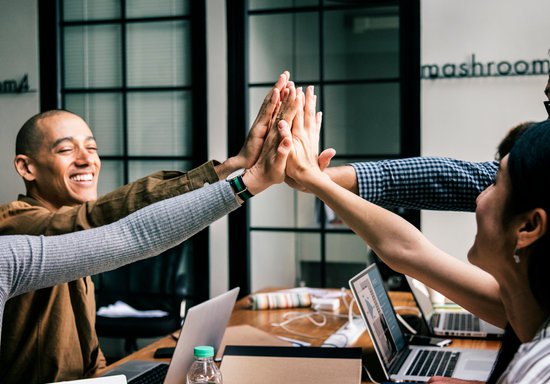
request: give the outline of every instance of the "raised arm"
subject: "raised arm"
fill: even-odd
[[[480,193],[494,182],[498,165],[497,161],[482,162],[478,163],[443,157],[416,157],[412,158],[354,163],[343,166],[328,168],[325,171],[337,184],[380,206],[417,209],[461,211],[468,211],[473,212],[475,208],[475,200]]]
[[[225,182],[219,182],[204,188],[150,205],[113,224],[93,229],[57,236],[5,236],[0,238],[4,255],[0,260],[2,273],[1,278],[8,280],[1,286],[9,288],[9,297],[29,291],[113,269],[137,260],[143,259],[160,253],[182,242],[218,219],[240,206],[230,186]],[[13,265],[7,263],[14,260]]]
[[[144,208],[115,223],[99,228],[63,235],[47,237],[17,236],[0,237],[3,246],[0,250],[3,254],[0,260],[0,299],[5,300],[18,294],[116,268],[128,263],[155,255],[180,243],[239,206],[241,202],[228,182],[221,181],[192,192],[159,202]],[[285,167],[291,144],[291,134],[287,124],[275,127],[273,122],[269,128],[263,145],[256,161],[248,170],[243,178],[252,194],[257,194],[274,184],[282,182],[285,176]],[[282,103],[291,120],[297,108],[295,89]]]
[[[317,157],[320,122],[315,117],[313,98],[309,91],[306,97],[305,115],[302,123],[296,121],[301,116],[297,115],[292,127],[293,141],[293,149],[287,163],[287,174],[302,186],[316,195],[335,211],[344,222],[356,233],[393,269],[417,278],[493,324],[503,327],[506,323],[506,316],[499,296],[498,285],[490,275],[439,250],[432,244],[412,225],[400,217],[367,201],[335,183],[328,175],[320,170]]]

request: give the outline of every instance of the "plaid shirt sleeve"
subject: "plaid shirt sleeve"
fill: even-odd
[[[474,211],[476,206],[475,200],[480,193],[494,182],[498,165],[497,161],[476,163],[441,157],[417,157],[411,158],[349,164],[355,168],[360,196],[372,202],[385,207],[397,207],[402,208],[459,211]]]

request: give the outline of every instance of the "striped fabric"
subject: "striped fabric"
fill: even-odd
[[[540,330],[531,342],[522,344],[511,363],[509,367],[503,374],[497,384],[519,383],[524,384],[550,383],[550,317],[543,325]]]
[[[307,307],[311,306],[311,296],[307,293],[290,293],[275,292],[271,293],[262,293],[251,295],[249,299],[251,307],[255,310],[262,309],[291,308],[302,307]]]
[[[416,209],[446,210],[461,211],[475,211],[475,198],[494,181],[498,165],[496,161],[489,162],[475,163],[442,157],[416,157],[411,158],[358,163],[350,164],[356,172],[360,196],[371,202],[384,207],[394,207]]]

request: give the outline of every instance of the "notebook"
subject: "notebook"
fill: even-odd
[[[216,351],[219,347],[221,342],[239,292],[238,287],[227,292],[195,306],[189,309],[187,314],[170,364],[160,362],[142,361],[135,360],[127,362],[101,376],[125,375],[129,383],[134,384],[150,383],[185,384],[187,372],[194,360],[193,350],[196,345],[212,345]]]
[[[491,350],[448,348],[409,345],[405,336],[399,326],[396,315],[384,286],[378,267],[373,264],[350,280],[349,284],[362,316],[365,322],[379,360],[386,380],[399,381],[426,381],[433,376],[440,376],[455,377],[460,379],[485,381],[489,376],[497,356],[497,351]]]
[[[310,347],[252,346],[234,346],[228,345],[225,349],[221,366],[221,370],[224,384],[274,384],[289,383],[312,384],[359,384],[361,380],[362,360],[362,348],[332,348]]]
[[[76,380],[65,381],[57,382],[59,384],[69,383],[72,384],[127,384],[126,376],[121,375],[114,376],[99,378],[95,378]]]
[[[428,329],[433,335],[478,338],[485,338],[490,337],[495,338],[500,337],[504,334],[504,330],[495,326],[464,310],[459,311],[450,309],[435,308],[430,298],[428,288],[421,282],[413,278],[406,276],[408,282],[415,300],[420,311],[423,319]]]

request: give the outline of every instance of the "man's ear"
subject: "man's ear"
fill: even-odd
[[[546,211],[541,208],[536,208],[524,214],[523,221],[518,230],[518,239],[516,248],[519,249],[530,246],[543,236],[548,231],[548,217]]]
[[[34,181],[36,177],[35,174],[35,168],[33,162],[31,158],[25,155],[19,154],[14,158],[14,163],[16,170],[25,181]]]

